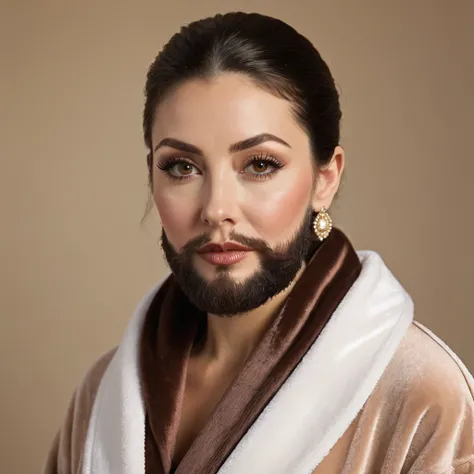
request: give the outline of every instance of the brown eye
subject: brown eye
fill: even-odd
[[[263,160],[257,160],[252,163],[248,166],[252,169],[250,170],[254,172],[257,174],[263,173],[267,172],[267,171],[269,167],[269,163]]]
[[[177,164],[177,169],[180,175],[188,175],[192,173],[193,166],[188,163],[182,163],[178,165]]]
[[[249,178],[257,180],[258,179],[268,179],[272,177],[277,171],[284,166],[275,158],[269,155],[264,155],[262,156],[255,156],[250,159],[243,170],[243,173],[247,175]]]
[[[244,171],[249,174],[254,175],[263,175],[270,174],[276,167],[274,164],[267,160],[263,159],[256,159],[247,165]]]
[[[171,174],[176,177],[181,177],[190,176],[197,173],[194,173],[195,167],[190,163],[183,161],[181,162],[176,163],[171,167],[170,172]]]
[[[192,178],[193,176],[201,174],[199,169],[193,163],[182,158],[178,158],[170,157],[172,158],[165,159],[161,162],[157,163],[157,167],[164,172],[171,178],[176,180]]]

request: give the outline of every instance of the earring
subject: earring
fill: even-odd
[[[332,229],[332,220],[330,216],[326,210],[324,206],[323,206],[315,218],[313,224],[313,228],[316,235],[321,242],[328,237]]]

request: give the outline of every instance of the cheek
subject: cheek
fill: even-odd
[[[158,192],[154,192],[153,198],[163,227],[170,241],[174,247],[178,249],[185,245],[190,238],[196,236],[191,234],[195,211],[193,207],[193,200],[185,199],[182,195],[181,197],[175,193]]]
[[[272,243],[288,239],[299,227],[311,203],[312,177],[308,178],[304,176],[291,180],[292,185],[288,186],[288,180],[285,185],[275,186],[275,188],[264,193],[255,201],[259,204],[255,206],[251,206],[249,212],[252,216],[252,223],[254,227],[264,239]]]

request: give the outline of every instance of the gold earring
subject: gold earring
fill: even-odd
[[[316,235],[321,242],[328,237],[332,229],[332,220],[330,216],[326,210],[324,206],[323,206],[315,218],[313,224],[313,228]]]

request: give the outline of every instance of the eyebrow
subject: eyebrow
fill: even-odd
[[[235,143],[230,146],[229,150],[232,154],[241,151],[254,147],[268,141],[273,141],[283,145],[289,148],[292,148],[289,144],[277,136],[267,133],[263,133]],[[182,151],[191,153],[196,155],[203,156],[204,154],[202,150],[196,146],[182,141],[180,140],[168,137],[160,141],[154,149],[155,152],[161,147],[167,146]]]

